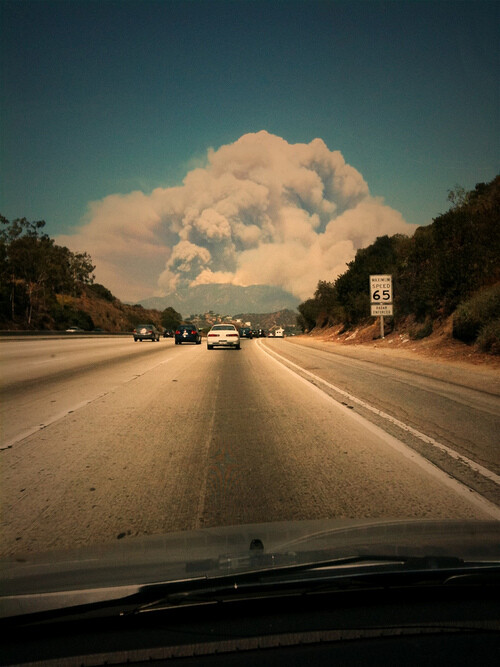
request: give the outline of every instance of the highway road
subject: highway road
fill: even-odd
[[[207,350],[205,344],[175,346],[172,339],[135,344],[130,337],[73,337],[57,339],[0,340],[2,372],[1,399],[1,497],[0,554],[7,555],[94,544],[138,536],[212,526],[297,519],[348,518],[500,518],[500,462],[498,452],[500,385],[497,374],[402,358],[395,355],[293,339],[242,340],[242,350]]]

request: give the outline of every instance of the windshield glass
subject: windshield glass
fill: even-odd
[[[342,556],[396,552],[370,528],[375,525],[415,556],[419,531],[392,530],[395,523],[441,521],[424,544],[440,539],[439,553],[460,551],[452,523],[500,520],[500,366],[499,127],[498,2],[389,2],[301,0],[282,2],[216,0],[119,2],[6,0],[1,3],[2,111],[0,226],[1,484],[0,559],[18,565],[39,558],[54,567],[63,551],[93,549],[112,571],[112,548],[123,549],[131,560],[158,552],[138,545],[170,535],[169,552],[194,567],[207,557],[214,569],[255,564],[259,550],[294,553],[294,539],[304,552],[323,534]],[[205,530],[225,530],[219,542]]]

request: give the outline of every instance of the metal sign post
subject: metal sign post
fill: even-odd
[[[381,338],[384,339],[384,316],[393,316],[393,310],[392,275],[370,275],[370,293],[371,315],[375,317],[380,316],[380,320]]]

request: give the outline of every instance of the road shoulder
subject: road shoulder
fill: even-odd
[[[413,350],[391,347],[387,344],[351,344],[347,345],[322,338],[318,336],[305,335],[286,338],[287,342],[319,349],[328,353],[402,370],[451,383],[495,395],[500,397],[500,365],[496,359],[492,359],[491,365],[480,365],[473,363],[468,363],[462,359],[454,360],[440,356],[426,355]]]

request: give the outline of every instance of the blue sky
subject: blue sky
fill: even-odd
[[[85,1],[2,1],[1,6],[1,168],[0,211],[8,218],[46,219],[49,234],[70,234],[88,212],[88,205],[109,195],[177,186],[193,167],[204,162],[208,150],[236,142],[243,135],[264,130],[292,144],[322,139],[330,151],[340,151],[346,162],[360,172],[373,196],[380,196],[409,223],[425,224],[448,208],[447,190],[459,183],[469,190],[478,182],[491,180],[499,170],[499,2],[436,1],[398,2],[275,1]]]

